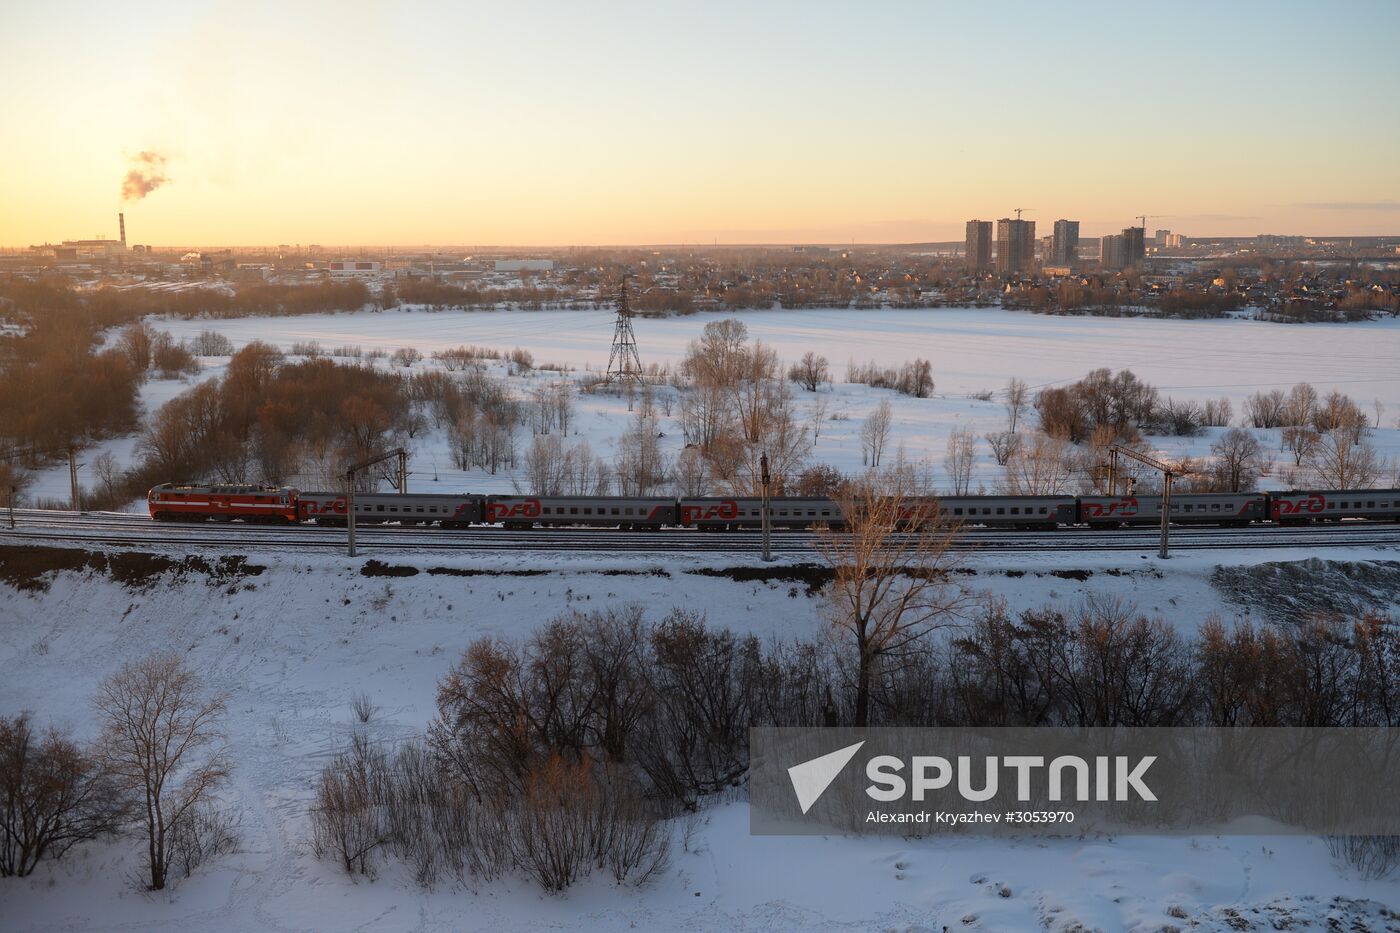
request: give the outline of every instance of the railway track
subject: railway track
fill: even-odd
[[[5,513],[0,513],[0,544],[85,544],[113,546],[242,550],[271,548],[336,552],[345,548],[345,530],[313,526],[265,526],[240,524],[156,524],[136,513],[83,513],[16,510],[16,529],[9,530]],[[704,532],[677,530],[638,532],[597,529],[540,529],[524,531],[489,528],[450,530],[424,527],[360,526],[356,536],[367,557],[377,552],[423,551],[723,554],[752,555],[760,549],[759,535],[751,532]],[[1253,526],[1248,528],[1180,527],[1171,530],[1173,550],[1220,550],[1242,548],[1400,547],[1400,525],[1361,521],[1302,527]],[[1108,530],[1070,529],[1030,532],[971,529],[961,533],[955,546],[960,550],[994,552],[1055,552],[1156,551],[1159,533],[1156,527]],[[783,555],[815,556],[815,535],[804,531],[776,531],[772,537],[772,551]]]

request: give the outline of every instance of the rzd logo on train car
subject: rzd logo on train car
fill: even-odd
[[[347,514],[347,503],[345,497],[341,497],[325,501],[303,498],[299,500],[303,513],[310,516],[331,514],[342,515]]]
[[[489,504],[487,517],[489,521],[496,521],[520,518],[538,518],[541,514],[541,505],[539,499],[526,499],[512,503],[494,501]]]
[[[1133,516],[1138,514],[1139,506],[1137,497],[1123,497],[1106,503],[1090,502],[1084,502],[1085,519]]]
[[[737,519],[739,515],[739,508],[735,500],[725,500],[717,504],[705,506],[695,506],[687,505],[682,508],[681,523],[716,520],[723,521],[732,521]]]
[[[1317,513],[1325,510],[1325,496],[1314,494],[1307,497],[1293,500],[1273,498],[1273,517],[1278,518],[1292,516],[1307,513]]]

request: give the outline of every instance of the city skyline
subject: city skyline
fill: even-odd
[[[1388,155],[1400,138],[1394,115],[1400,79],[1385,59],[1400,7],[1364,1],[1321,19],[1305,4],[1176,5],[1171,18],[1094,3],[1058,8],[1018,4],[1015,13],[886,3],[857,17],[840,5],[678,8],[619,3],[585,10],[550,5],[434,7],[198,3],[18,7],[2,15],[0,73],[14,92],[7,111],[17,127],[0,181],[0,247],[115,235],[115,213],[126,210],[130,241],[157,245],[462,244],[530,246],[961,241],[967,217],[1006,218],[1019,206],[1046,231],[1057,218],[1079,218],[1085,238],[1118,232],[1145,213],[1152,224],[1190,235],[1379,235],[1400,232],[1400,178]],[[1027,78],[1056,75],[1056,96],[1029,97],[1011,121],[995,103]],[[1364,127],[1360,142],[1342,140],[1335,127]],[[122,191],[132,172],[159,182]]]

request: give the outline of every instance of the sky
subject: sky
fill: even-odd
[[[125,209],[129,242],[168,245],[358,244],[551,245],[903,242],[960,239],[966,219],[1009,217],[1017,206],[1046,229],[1058,218],[1080,219],[1084,236],[1117,231],[1147,213],[1149,227],[1196,234],[1400,234],[1400,66],[1400,2],[1291,3],[795,2],[342,2],[5,0],[0,6],[0,153],[0,247],[116,234],[116,212]],[[128,171],[154,169],[167,180],[140,199],[122,199]]]

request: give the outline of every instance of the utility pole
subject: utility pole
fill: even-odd
[[[635,385],[642,383],[642,371],[631,321],[632,314],[628,301],[627,278],[624,274],[621,287],[613,340],[607,374],[607,381]]]
[[[763,561],[768,562],[772,560],[771,549],[770,478],[768,457],[766,451],[761,456],[760,462],[762,490],[762,511]]]
[[[1176,473],[1166,464],[1126,447],[1115,445],[1110,448],[1109,474],[1110,478],[1110,494],[1116,494],[1113,488],[1117,472],[1118,456],[1125,456],[1161,472],[1163,476],[1163,492],[1160,505],[1160,559],[1169,559],[1169,539],[1170,505],[1172,486]]]
[[[402,447],[351,465],[346,471],[347,489],[347,554],[351,557],[357,556],[356,543],[355,475],[363,470],[392,458],[398,458],[398,477],[400,494],[406,492],[407,462],[407,453]]]
[[[8,501],[9,527],[12,531],[16,526],[14,510],[15,506],[15,499],[17,491],[17,486],[11,485],[8,492]]]
[[[81,511],[81,505],[77,475],[76,448],[71,445],[67,448],[68,462],[70,473],[70,498],[72,511]]]
[[[347,472],[346,476],[348,489],[347,496],[347,553],[349,557],[357,557],[356,544],[356,529],[355,482],[355,469],[353,465]]]

